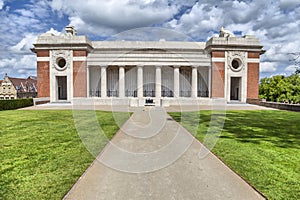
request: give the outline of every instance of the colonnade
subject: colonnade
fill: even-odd
[[[104,98],[113,96],[123,98],[131,96],[140,98],[145,97],[154,97],[158,98],[165,97],[192,97],[194,98],[202,96],[209,97],[209,77],[210,71],[208,68],[188,67],[172,66],[174,67],[156,66],[145,66],[139,65],[139,66],[128,68],[130,66],[100,66],[100,76],[97,77],[100,84],[90,84],[90,96],[96,96]],[[95,72],[90,70],[90,80],[91,78],[91,74],[99,72]],[[203,69],[203,73],[199,73],[199,69]],[[132,87],[127,85],[130,80]]]

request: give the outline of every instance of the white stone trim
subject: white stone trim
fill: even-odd
[[[87,57],[83,56],[79,56],[81,57],[73,57],[73,61],[87,61]]]
[[[50,102],[58,102],[58,93],[56,77],[61,76],[66,76],[67,78],[67,101],[72,101],[73,97],[73,72],[72,51],[70,50],[51,50],[50,53],[50,98]],[[58,55],[59,56],[62,55],[65,59],[66,57],[67,65],[66,69],[62,71],[58,70],[55,66],[55,61]]]
[[[258,58],[248,58],[247,61],[249,63],[260,63],[260,59]]]
[[[101,96],[102,98],[106,98],[107,96],[107,66],[101,66],[101,80],[100,78],[101,84]]]
[[[143,66],[137,66],[137,87],[138,89],[137,94],[138,98],[142,98],[143,96]]]
[[[228,59],[225,58],[228,58],[229,55],[227,54],[229,54],[228,51],[225,51],[225,55],[224,62],[225,62],[224,69],[224,74],[225,72],[224,77],[224,99],[227,99],[227,101],[230,101],[230,80],[228,70],[229,70],[228,67]]]
[[[119,87],[119,96],[120,98],[124,98],[125,96],[125,67],[123,66],[119,66],[119,83],[118,81]]]
[[[225,62],[226,59],[224,58],[220,58],[216,57],[218,58],[213,57],[212,60],[212,62]]]
[[[162,78],[162,71],[161,73],[162,69],[161,69],[162,67],[160,66],[156,66],[155,77],[155,93],[156,91],[155,97],[159,99],[156,100],[159,100],[161,97],[161,85],[162,81],[161,76]],[[156,105],[158,102],[158,101],[156,101]]]
[[[198,95],[198,88],[197,90],[198,82],[198,72],[197,67],[192,67],[192,84],[191,93],[191,97],[196,98]]]
[[[37,57],[37,62],[45,62],[50,61],[50,57]]]

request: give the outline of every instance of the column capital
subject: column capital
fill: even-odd
[[[107,65],[100,65],[101,68],[107,68],[109,66]]]

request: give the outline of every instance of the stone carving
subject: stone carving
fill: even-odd
[[[243,69],[244,69],[246,56],[245,52],[237,51],[228,51],[227,54],[228,69],[231,68],[232,70],[237,72]]]
[[[67,35],[69,35],[73,36],[77,35],[77,32],[75,28],[73,27],[75,26],[66,26],[65,30]]]
[[[71,56],[72,55],[70,50],[53,50],[52,53],[52,67],[58,69],[56,70],[62,71],[66,69],[66,68],[70,68],[70,63],[72,59]],[[59,62],[63,60],[64,60],[65,64],[62,66]]]
[[[225,37],[226,38],[231,37],[235,37],[235,35],[231,32],[229,30],[225,30],[224,27],[221,27],[219,37]]]

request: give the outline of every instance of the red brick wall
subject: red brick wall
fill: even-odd
[[[259,93],[259,63],[248,63],[248,67],[247,86],[247,99],[258,99]]]
[[[86,61],[74,61],[73,64],[73,81],[74,93],[74,97],[87,97],[87,78]]]
[[[49,50],[40,50],[38,51],[37,51],[36,55],[37,53],[37,57],[49,57]]]
[[[212,93],[211,97],[216,97],[223,98],[224,96],[224,89],[225,71],[225,63],[223,62],[213,62],[212,65],[212,74],[211,95]]]
[[[221,58],[219,57],[224,58],[225,56],[225,52],[219,52],[215,51],[217,52],[213,52],[212,51],[211,56],[217,58],[215,57]]]
[[[260,53],[250,52],[248,52],[248,58],[260,58]]]
[[[50,71],[49,65],[50,67],[50,62],[48,61],[42,62],[38,61],[37,64],[37,80],[38,92],[38,96],[39,98],[46,97],[50,97],[50,73],[49,69]]]
[[[83,56],[87,56],[87,52],[84,50],[73,50],[73,56],[76,57]]]

